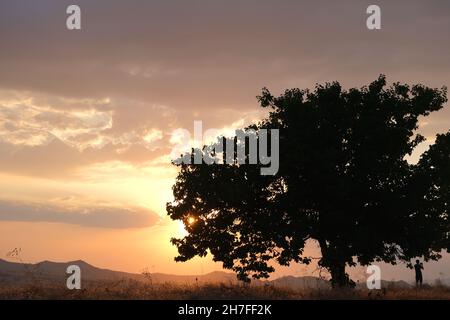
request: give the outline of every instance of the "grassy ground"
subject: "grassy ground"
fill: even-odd
[[[450,288],[441,286],[426,286],[418,289],[414,288],[410,289],[390,288],[379,290],[329,290],[307,289],[300,291],[296,291],[288,289],[271,287],[259,287],[221,284],[201,285],[175,285],[171,284],[155,285],[132,281],[118,281],[116,282],[105,282],[85,284],[85,288],[78,290],[69,290],[60,286],[49,284],[30,284],[19,287],[9,286],[0,286],[0,299],[116,299],[165,300],[236,299],[267,299],[271,300],[288,299],[388,299],[441,299],[450,300]]]

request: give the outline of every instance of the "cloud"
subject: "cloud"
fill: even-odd
[[[3,3],[0,12],[0,39],[5,39],[5,44],[0,52],[0,87],[45,92],[53,95],[81,98],[125,97],[136,100],[171,106],[177,110],[240,109],[254,107],[254,97],[263,86],[274,87],[278,90],[293,86],[311,86],[317,82],[337,80],[345,81],[350,85],[360,85],[375,78],[379,73],[393,74],[397,77],[421,75],[420,79],[439,84],[447,80],[449,45],[445,40],[450,23],[448,16],[449,3],[442,1],[378,1],[382,9],[382,31],[369,33],[365,25],[367,1],[280,1],[207,1],[94,1],[80,0],[76,3],[82,8],[83,29],[79,32],[70,32],[65,27],[65,8],[72,2],[64,0],[43,0],[38,2],[32,1],[11,1]]]
[[[44,95],[40,93],[26,91],[0,90],[0,171],[25,175],[41,176],[50,178],[71,176],[81,168],[103,162],[120,161],[139,166],[159,158],[167,157],[167,165],[171,165],[169,156],[173,147],[171,140],[173,131],[180,127],[193,132],[193,121],[203,117],[196,113],[188,115],[186,111],[176,112],[168,107],[124,99],[69,99],[62,97]],[[203,121],[205,130],[212,128],[224,128],[223,123],[233,123],[248,124],[261,116],[261,110],[246,113],[235,110],[216,110]]]
[[[169,153],[171,148],[162,146],[154,149],[149,149],[143,145],[112,144],[110,143],[100,148],[88,148],[81,151],[55,138],[45,145],[31,146],[16,146],[6,143],[0,141],[0,172],[22,175],[36,176],[48,178],[67,178],[76,177],[79,171],[86,167],[99,163],[105,163],[113,161],[118,161],[134,165],[139,166],[157,159]],[[169,166],[170,161],[166,162]]]
[[[377,1],[382,9],[382,30],[370,32],[365,26],[366,10],[371,1],[277,1],[259,0],[237,1],[157,1],[80,0],[76,3],[82,8],[83,29],[79,32],[69,32],[65,26],[65,9],[72,3],[68,0],[22,1],[1,2],[0,19],[0,39],[5,44],[0,51],[0,88],[7,90],[27,91],[37,106],[51,105],[50,114],[42,114],[32,121],[57,123],[68,119],[67,125],[76,125],[76,129],[52,128],[59,139],[79,146],[102,145],[113,139],[123,139],[132,133],[141,138],[152,128],[166,132],[167,128],[190,127],[194,120],[210,121],[209,127],[218,128],[228,125],[247,112],[258,108],[255,97],[265,85],[277,93],[289,87],[311,87],[320,82],[339,80],[347,87],[364,85],[373,80],[381,73],[386,73],[391,81],[417,81],[433,86],[450,85],[448,76],[450,44],[444,40],[450,27],[449,3],[445,1]],[[37,144],[48,140],[44,133],[19,128],[11,139],[17,142]],[[82,113],[95,109],[96,115],[90,114],[90,120],[77,118],[76,110]],[[3,125],[11,131],[17,124],[12,121]],[[112,120],[112,127],[106,129],[101,124],[109,125]],[[93,125],[94,118],[102,123]]]
[[[13,173],[37,175],[49,177],[67,176],[82,167],[97,163],[113,161],[121,161],[138,165],[169,153],[169,145],[168,140],[161,128],[154,127],[155,123],[144,119],[138,115],[134,119],[127,115],[116,112],[110,99],[93,100],[89,99],[66,99],[62,97],[46,97],[38,93],[0,90],[0,171]],[[165,118],[164,112],[160,117]],[[84,102],[87,107],[83,107]]]
[[[61,110],[55,109],[49,106],[40,106],[34,104],[31,97],[27,100],[20,100],[4,102],[0,101],[0,140],[14,145],[35,146],[45,144],[54,138],[57,138],[80,149],[101,144],[101,133],[112,127],[112,117],[111,112],[100,111],[95,109],[75,110]],[[92,138],[90,139],[85,139],[77,143],[77,138],[81,136]]]
[[[128,207],[112,206],[107,204],[103,205],[86,205],[72,204],[70,197],[56,201],[50,201],[46,204],[32,203],[23,203],[0,200],[0,221],[21,221],[44,222],[51,222],[72,224],[90,227],[109,228],[142,228],[149,227],[156,224],[160,219],[157,214],[147,209],[136,207],[126,208]]]

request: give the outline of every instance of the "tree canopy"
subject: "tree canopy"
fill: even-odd
[[[265,87],[258,99],[261,107],[269,109],[268,117],[250,128],[257,136],[260,129],[279,129],[279,169],[276,175],[266,176],[260,174],[261,165],[247,164],[179,164],[180,171],[173,189],[174,201],[167,204],[167,211],[171,218],[185,222],[187,234],[184,238],[171,240],[178,249],[177,261],[186,261],[196,256],[212,255],[214,261],[222,262],[224,268],[234,270],[241,280],[268,277],[274,270],[272,260],[283,266],[292,263],[310,263],[312,258],[305,253],[305,245],[308,240],[316,240],[321,250],[319,265],[330,272],[333,286],[345,286],[353,284],[345,270],[346,266],[367,265],[375,261],[382,261],[395,264],[399,261],[409,262],[412,258],[420,256],[426,261],[439,259],[441,250],[450,250],[450,222],[449,218],[450,182],[450,131],[437,136],[436,140],[415,165],[405,160],[425,138],[417,132],[419,118],[441,109],[447,101],[447,90],[429,88],[423,85],[394,84],[387,87],[385,76],[381,76],[368,86],[344,90],[338,82],[317,85],[313,90],[289,89],[276,98]]]

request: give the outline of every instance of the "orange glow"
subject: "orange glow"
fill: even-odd
[[[188,225],[192,225],[195,224],[196,220],[195,218],[191,216],[192,217],[189,217],[187,221]]]

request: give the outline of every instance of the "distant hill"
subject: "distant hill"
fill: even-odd
[[[221,272],[213,272],[203,275],[175,275],[159,273],[152,273],[145,276],[141,274],[130,273],[98,268],[87,263],[81,260],[65,262],[57,262],[45,261],[34,264],[11,262],[0,259],[0,284],[20,284],[35,280],[42,281],[60,281],[64,283],[68,276],[66,272],[68,265],[76,265],[80,267],[83,281],[116,281],[123,280],[152,281],[152,283],[170,283],[181,284],[204,283],[238,283],[235,275],[231,273]]]
[[[114,281],[124,279],[143,280],[144,276],[137,274],[114,271],[106,269],[101,269],[93,266],[81,260],[66,262],[62,263],[58,262],[45,261],[34,264],[19,263],[11,262],[0,259],[0,283],[22,283],[33,280],[46,281],[61,281],[67,278],[66,270],[69,265],[77,265],[80,267],[82,274],[82,279],[90,281]]]
[[[0,285],[19,285],[34,281],[45,282],[58,282],[64,285],[67,278],[66,270],[69,265],[77,265],[80,267],[83,281],[118,281],[123,280],[150,281],[154,284],[162,284],[166,283],[181,284],[197,284],[214,283],[237,284],[238,282],[235,274],[227,272],[218,271],[209,273],[202,275],[176,275],[160,273],[152,273],[145,276],[141,274],[130,273],[98,268],[87,263],[81,260],[66,262],[57,262],[45,261],[34,264],[11,262],[0,259]],[[289,288],[294,290],[309,289],[329,289],[331,284],[327,281],[316,277],[306,276],[302,277],[286,276],[280,278],[268,281],[252,281],[252,285],[268,285],[283,288]],[[382,287],[409,288],[412,286],[404,281],[388,281],[382,280]],[[365,288],[365,283],[358,283],[357,287],[361,289]],[[444,279],[440,283],[448,285],[448,279]]]

